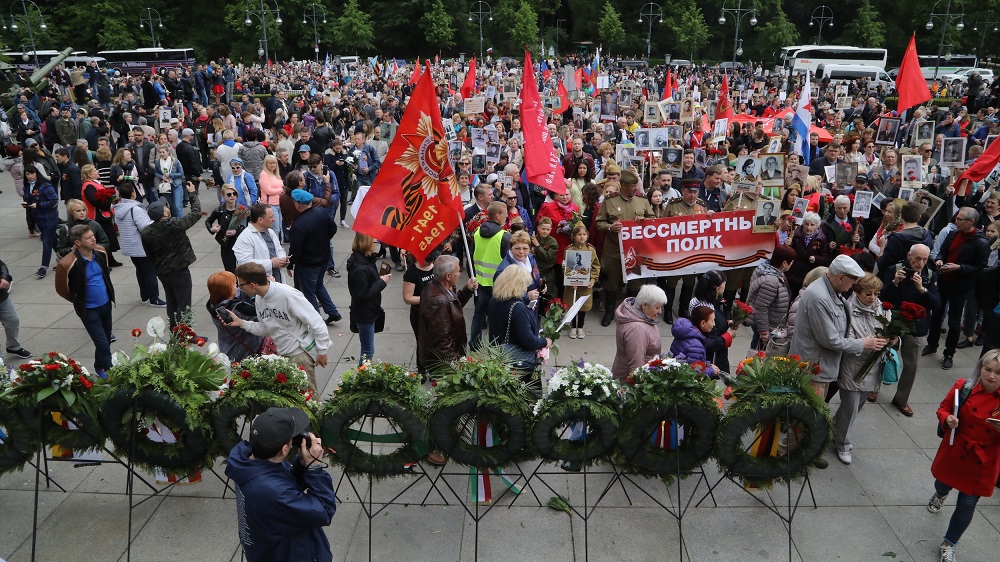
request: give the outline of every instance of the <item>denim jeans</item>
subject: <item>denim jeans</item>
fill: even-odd
[[[271,228],[279,239],[279,241],[284,240],[283,233],[283,220],[281,212],[280,205],[270,205],[271,208],[274,214],[274,221]]]
[[[959,492],[956,507],[951,518],[944,540],[953,545],[957,544],[963,534],[970,524],[973,518],[976,506],[980,497]],[[953,489],[937,480],[934,481],[935,493],[939,496],[944,497]]]
[[[375,323],[358,323],[357,325],[360,344],[360,355],[358,361],[359,366],[363,363],[366,358],[370,360],[374,358],[374,349],[375,327]]]
[[[324,283],[324,269],[322,266],[314,267],[308,267],[300,265],[294,268],[294,278],[295,288],[302,292],[306,299],[316,308],[320,308],[329,315],[336,315],[338,311],[327,290]]]
[[[108,370],[112,365],[110,343],[112,332],[112,307],[110,301],[104,305],[94,308],[87,308],[83,320],[85,328],[95,344],[95,370]]]
[[[154,264],[151,258],[147,257],[130,257],[131,260],[135,267],[135,272],[141,300],[145,302],[159,297],[159,287]]]
[[[184,188],[178,189],[176,187],[171,190],[169,202],[172,217],[176,217],[180,218],[183,217]]]
[[[54,221],[59,217],[56,217],[52,223],[47,222],[43,223],[35,223],[41,236],[41,240],[43,245],[42,252],[41,267],[47,269],[49,268],[52,253],[57,241],[57,228],[58,224]],[[112,231],[111,235],[115,235]]]

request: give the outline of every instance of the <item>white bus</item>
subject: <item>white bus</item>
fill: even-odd
[[[884,71],[887,61],[887,50],[883,48],[862,48],[850,46],[826,45],[800,45],[781,48],[776,61],[776,72],[786,75],[803,73],[807,70],[815,73],[820,64],[833,64],[860,65],[876,67]]]

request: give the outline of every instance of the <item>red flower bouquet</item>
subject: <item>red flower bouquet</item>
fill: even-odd
[[[754,309],[746,303],[740,300],[735,300],[731,309],[730,315],[734,326],[742,325],[747,318],[754,313]]]
[[[886,316],[879,315],[875,317],[882,326],[881,330],[876,331],[876,336],[888,339],[893,339],[914,332],[918,321],[927,317],[927,312],[924,307],[912,302],[903,302],[897,314],[890,314],[893,308],[892,302],[882,302],[881,308],[886,312]],[[860,384],[871,368],[886,354],[887,348],[870,354],[853,379]]]

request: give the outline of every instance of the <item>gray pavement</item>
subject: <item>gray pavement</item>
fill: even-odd
[[[932,491],[930,469],[936,445],[934,410],[954,380],[969,375],[980,349],[959,350],[952,371],[941,371],[938,357],[923,357],[911,401],[916,416],[906,419],[889,404],[891,388],[862,410],[855,431],[854,464],[845,467],[829,452],[830,468],[813,472],[812,487],[819,508],[813,510],[807,490],[792,526],[792,560],[814,561],[934,560],[954,504],[954,493],[941,513],[932,516],[924,507]],[[613,486],[588,521],[539,506],[532,492],[544,503],[554,494],[536,480],[511,506],[512,496],[503,497],[479,522],[477,555],[482,560],[586,560],[664,560],[684,560],[765,561],[789,559],[787,525],[731,481],[720,482],[711,499],[687,510],[680,531],[676,520],[630,483]],[[369,524],[360,503],[367,499],[367,483],[356,481],[357,494],[334,465],[331,469],[341,502],[328,532],[336,560],[366,560],[371,546],[373,560],[474,560],[477,550],[474,521],[447,486],[432,492],[428,479],[421,480]],[[74,469],[70,463],[51,463],[50,474],[67,492],[43,487],[39,497],[38,561],[124,561],[129,513],[125,469],[114,464]],[[132,561],[240,561],[234,501],[219,480],[207,472],[202,483],[176,487],[143,503],[132,511]],[[36,355],[56,349],[90,365],[94,349],[70,305],[55,294],[52,274],[41,280],[33,278],[40,261],[41,242],[28,238],[21,207],[8,173],[0,174],[0,253],[15,278],[12,294],[21,318],[21,341]],[[0,476],[0,559],[16,562],[30,560],[35,472],[26,471]],[[327,280],[327,286],[346,319],[331,328],[330,366],[316,373],[327,397],[358,354],[359,341],[347,328],[346,262],[352,234],[344,229],[335,238],[335,255],[345,277]],[[388,315],[385,332],[376,336],[376,357],[383,361],[413,365],[414,343],[401,293],[402,274],[396,272],[382,299]],[[131,328],[144,326],[150,316],[164,313],[140,303],[132,263],[119,257],[127,265],[112,272],[118,299],[113,315],[118,350],[132,348]],[[1000,500],[985,497],[958,550],[959,560],[992,560],[1000,550]],[[189,231],[199,260],[192,268],[197,330],[214,338],[204,305],[208,293],[203,280],[221,268],[218,246],[200,224]],[[608,364],[614,359],[614,327],[601,328],[597,310],[590,312],[586,340],[560,339],[559,364],[577,357]],[[660,502],[675,505],[693,496],[692,507],[705,493],[704,482],[693,492],[697,477],[684,481],[679,492],[655,479],[635,478],[635,482]],[[551,463],[542,469],[557,474],[538,476],[576,505],[583,502],[584,477],[564,474]],[[414,476],[375,483],[372,502],[386,501],[419,478]],[[445,478],[465,502],[470,478],[460,467],[449,467]],[[590,504],[609,481],[609,475],[588,475],[587,492]],[[787,502],[784,487],[754,494],[781,507]],[[743,355],[750,334],[739,334],[729,356],[735,361]],[[200,192],[205,210],[214,207],[214,192]],[[720,478],[712,462],[704,468],[711,484]],[[661,324],[665,350],[669,344],[669,326]],[[493,478],[495,495],[502,489],[499,479]],[[149,492],[139,483],[137,500]],[[418,505],[429,492],[426,507]]]

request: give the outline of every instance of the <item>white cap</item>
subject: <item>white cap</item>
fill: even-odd
[[[829,268],[829,274],[835,275],[844,274],[856,278],[860,278],[864,276],[865,272],[855,260],[845,255],[838,255],[833,261]]]

